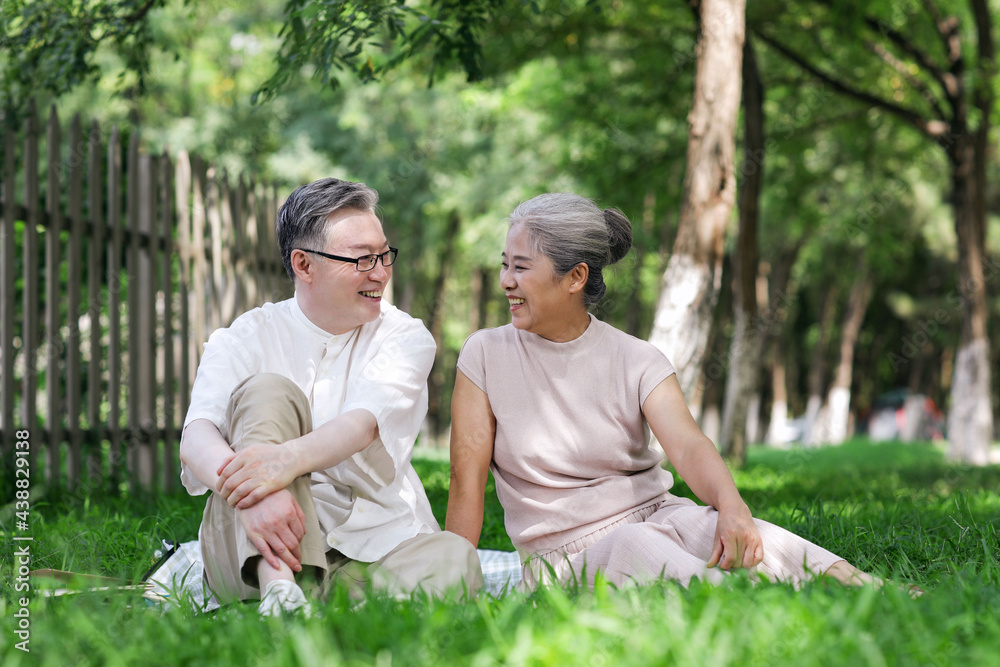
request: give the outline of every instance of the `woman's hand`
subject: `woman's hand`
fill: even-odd
[[[710,568],[717,565],[724,570],[754,567],[762,561],[763,555],[762,541],[749,509],[744,504],[741,508],[719,510],[713,552],[707,564]]]

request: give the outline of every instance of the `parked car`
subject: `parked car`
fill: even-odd
[[[877,397],[871,409],[866,413],[859,416],[858,432],[866,434],[872,441],[897,440],[939,440],[945,438],[945,416],[930,397],[901,388],[883,394]]]

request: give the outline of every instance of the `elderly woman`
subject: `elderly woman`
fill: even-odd
[[[779,527],[753,518],[715,446],[699,429],[687,407],[670,361],[657,349],[598,320],[587,311],[606,293],[602,269],[626,256],[632,241],[630,221],[616,209],[600,210],[592,201],[572,194],[544,194],[519,205],[511,214],[500,277],[512,314],[512,324],[476,332],[466,342],[459,359],[452,406],[451,484],[446,527],[477,545],[482,527],[487,470],[493,470],[508,532],[523,561],[523,585],[533,587],[553,576],[558,581],[582,579],[592,583],[597,569],[614,585],[663,577],[687,584],[693,576],[717,582],[731,568],[750,568],[771,579],[798,582],[824,573],[851,585],[874,580],[836,555]],[[662,455],[647,444],[647,423],[678,473],[707,507],[670,494],[672,475],[660,466]]]

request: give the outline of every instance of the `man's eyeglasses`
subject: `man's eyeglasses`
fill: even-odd
[[[370,254],[355,258],[344,257],[330,254],[321,251],[298,248],[301,251],[315,254],[333,260],[352,263],[356,265],[357,271],[364,272],[372,271],[375,267],[377,261],[380,260],[384,267],[392,266],[398,254],[398,248],[389,247],[389,250],[379,254]]]

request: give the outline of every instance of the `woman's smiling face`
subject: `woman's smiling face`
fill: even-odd
[[[565,337],[568,323],[579,320],[581,313],[586,317],[586,309],[571,287],[573,279],[572,272],[561,277],[556,275],[551,260],[537,249],[526,229],[521,225],[514,225],[509,229],[501,264],[500,283],[509,301],[513,327],[540,335],[550,340],[558,341],[571,339]]]

